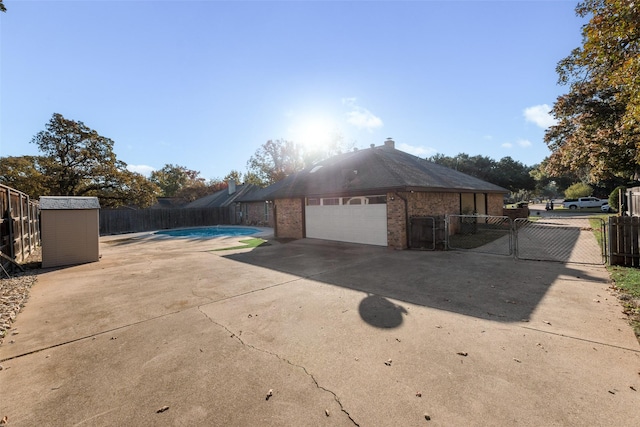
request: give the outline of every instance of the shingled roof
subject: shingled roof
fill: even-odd
[[[386,140],[385,145],[341,154],[322,161],[265,189],[266,199],[296,197],[341,196],[375,194],[392,191],[454,192],[483,193],[509,193],[507,189],[396,149],[392,140]]]

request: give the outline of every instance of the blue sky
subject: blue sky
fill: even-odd
[[[453,156],[461,152],[498,159],[508,156],[532,166],[550,154],[543,141],[544,129],[553,122],[547,113],[557,97],[569,88],[557,85],[556,63],[581,44],[581,20],[574,14],[575,1],[159,1],[54,1],[4,0],[8,12],[0,15],[0,157],[38,154],[30,139],[44,127],[54,112],[81,122],[113,140],[117,157],[144,174],[170,163],[197,170],[207,179],[222,178],[233,169],[245,173],[247,160],[268,139],[289,139],[302,144],[321,144],[332,134],[339,133],[345,142],[361,149],[393,137],[398,148],[424,158],[436,153]]]

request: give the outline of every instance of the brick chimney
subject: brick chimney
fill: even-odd
[[[387,148],[395,149],[395,141],[391,138],[387,138],[384,142],[384,146]]]
[[[228,181],[228,194],[231,195],[235,193],[236,191],[236,184],[235,180],[232,179]]]

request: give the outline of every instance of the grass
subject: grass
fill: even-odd
[[[615,284],[615,288],[621,292],[619,298],[624,308],[624,312],[629,318],[630,325],[633,329],[636,336],[640,342],[640,269],[631,267],[613,266],[607,266],[611,278]]]
[[[231,247],[216,249],[213,250],[216,251],[232,250],[239,249],[252,248],[269,245],[266,240],[259,238],[251,238],[253,239],[241,240],[240,243],[244,243],[244,245],[235,246]]]

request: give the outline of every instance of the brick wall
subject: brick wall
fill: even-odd
[[[257,202],[252,202],[250,203],[243,203],[242,207],[243,215],[242,224],[247,225],[270,227],[274,227],[273,212],[273,203]],[[265,218],[265,205],[268,210],[268,218]]]
[[[387,193],[387,243],[389,247],[396,249],[406,249],[407,245],[405,203],[403,199],[394,193]],[[401,196],[406,198],[406,194]]]
[[[488,210],[487,214],[494,216],[500,216],[504,215],[503,211],[504,201],[504,194],[488,194]]]
[[[299,198],[294,199],[278,199],[274,201],[276,213],[276,222],[275,227],[276,237],[281,238],[290,238],[299,239],[304,237],[304,223],[303,218],[304,200]]]

